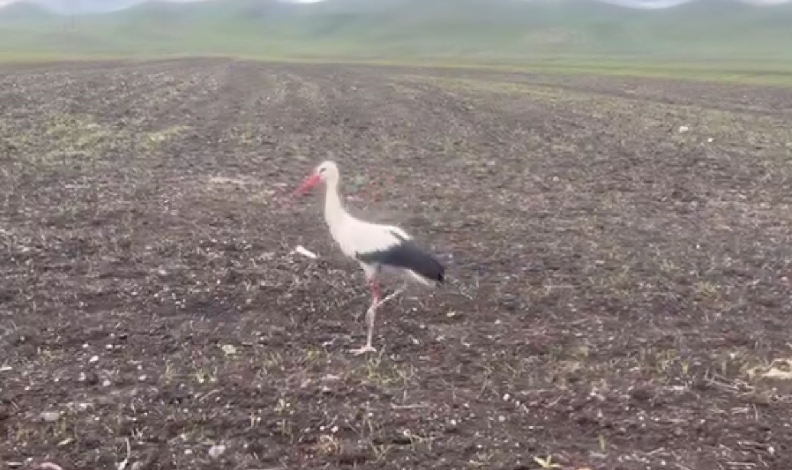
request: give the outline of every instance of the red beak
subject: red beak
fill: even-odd
[[[314,174],[309,176],[296,191],[297,194],[305,194],[318,184],[321,180],[320,174]]]

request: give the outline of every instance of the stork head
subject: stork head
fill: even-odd
[[[334,183],[338,181],[339,175],[339,171],[337,165],[332,161],[324,161],[316,167],[297,190],[298,193],[302,194],[306,193],[319,184],[323,182],[327,184],[329,182]]]

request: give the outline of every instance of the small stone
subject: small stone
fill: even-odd
[[[97,374],[93,372],[89,372],[85,374],[84,373],[84,377],[81,373],[81,380],[85,382],[86,384],[91,386],[95,385],[99,382],[99,378]]]
[[[89,359],[89,363],[94,363],[98,362],[99,358],[96,354]]]
[[[630,391],[630,395],[632,399],[639,401],[646,401],[651,399],[653,395],[650,389],[646,387],[637,387]]]
[[[110,380],[109,379],[105,379],[102,383],[103,388],[104,387],[108,387],[112,384]]]
[[[226,448],[224,445],[215,445],[210,448],[208,452],[210,457],[214,459],[218,458],[225,452]]]
[[[369,460],[369,454],[367,449],[360,445],[357,445],[348,441],[343,441],[341,445],[341,449],[337,456],[337,463],[343,466],[359,466]]]
[[[46,422],[50,423],[55,422],[59,420],[60,416],[59,412],[42,412],[40,415],[41,419],[45,422]]]

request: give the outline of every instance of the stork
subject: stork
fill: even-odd
[[[380,283],[379,278],[382,273],[392,273],[431,288],[444,282],[445,268],[432,256],[419,247],[408,233],[399,227],[368,222],[355,218],[344,209],[338,190],[340,175],[337,164],[332,161],[325,161],[318,165],[296,191],[303,195],[322,182],[325,186],[324,218],[332,237],[346,256],[357,261],[364,272],[371,294],[371,304],[366,312],[367,330],[367,342],[363,347],[350,351],[356,355],[377,351],[371,344],[377,308],[384,303],[403,292],[404,286],[381,301]]]

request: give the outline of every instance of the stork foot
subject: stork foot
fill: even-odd
[[[360,348],[350,350],[350,353],[357,356],[360,355],[367,353],[376,352],[376,350],[373,346],[369,345],[367,345]]]

